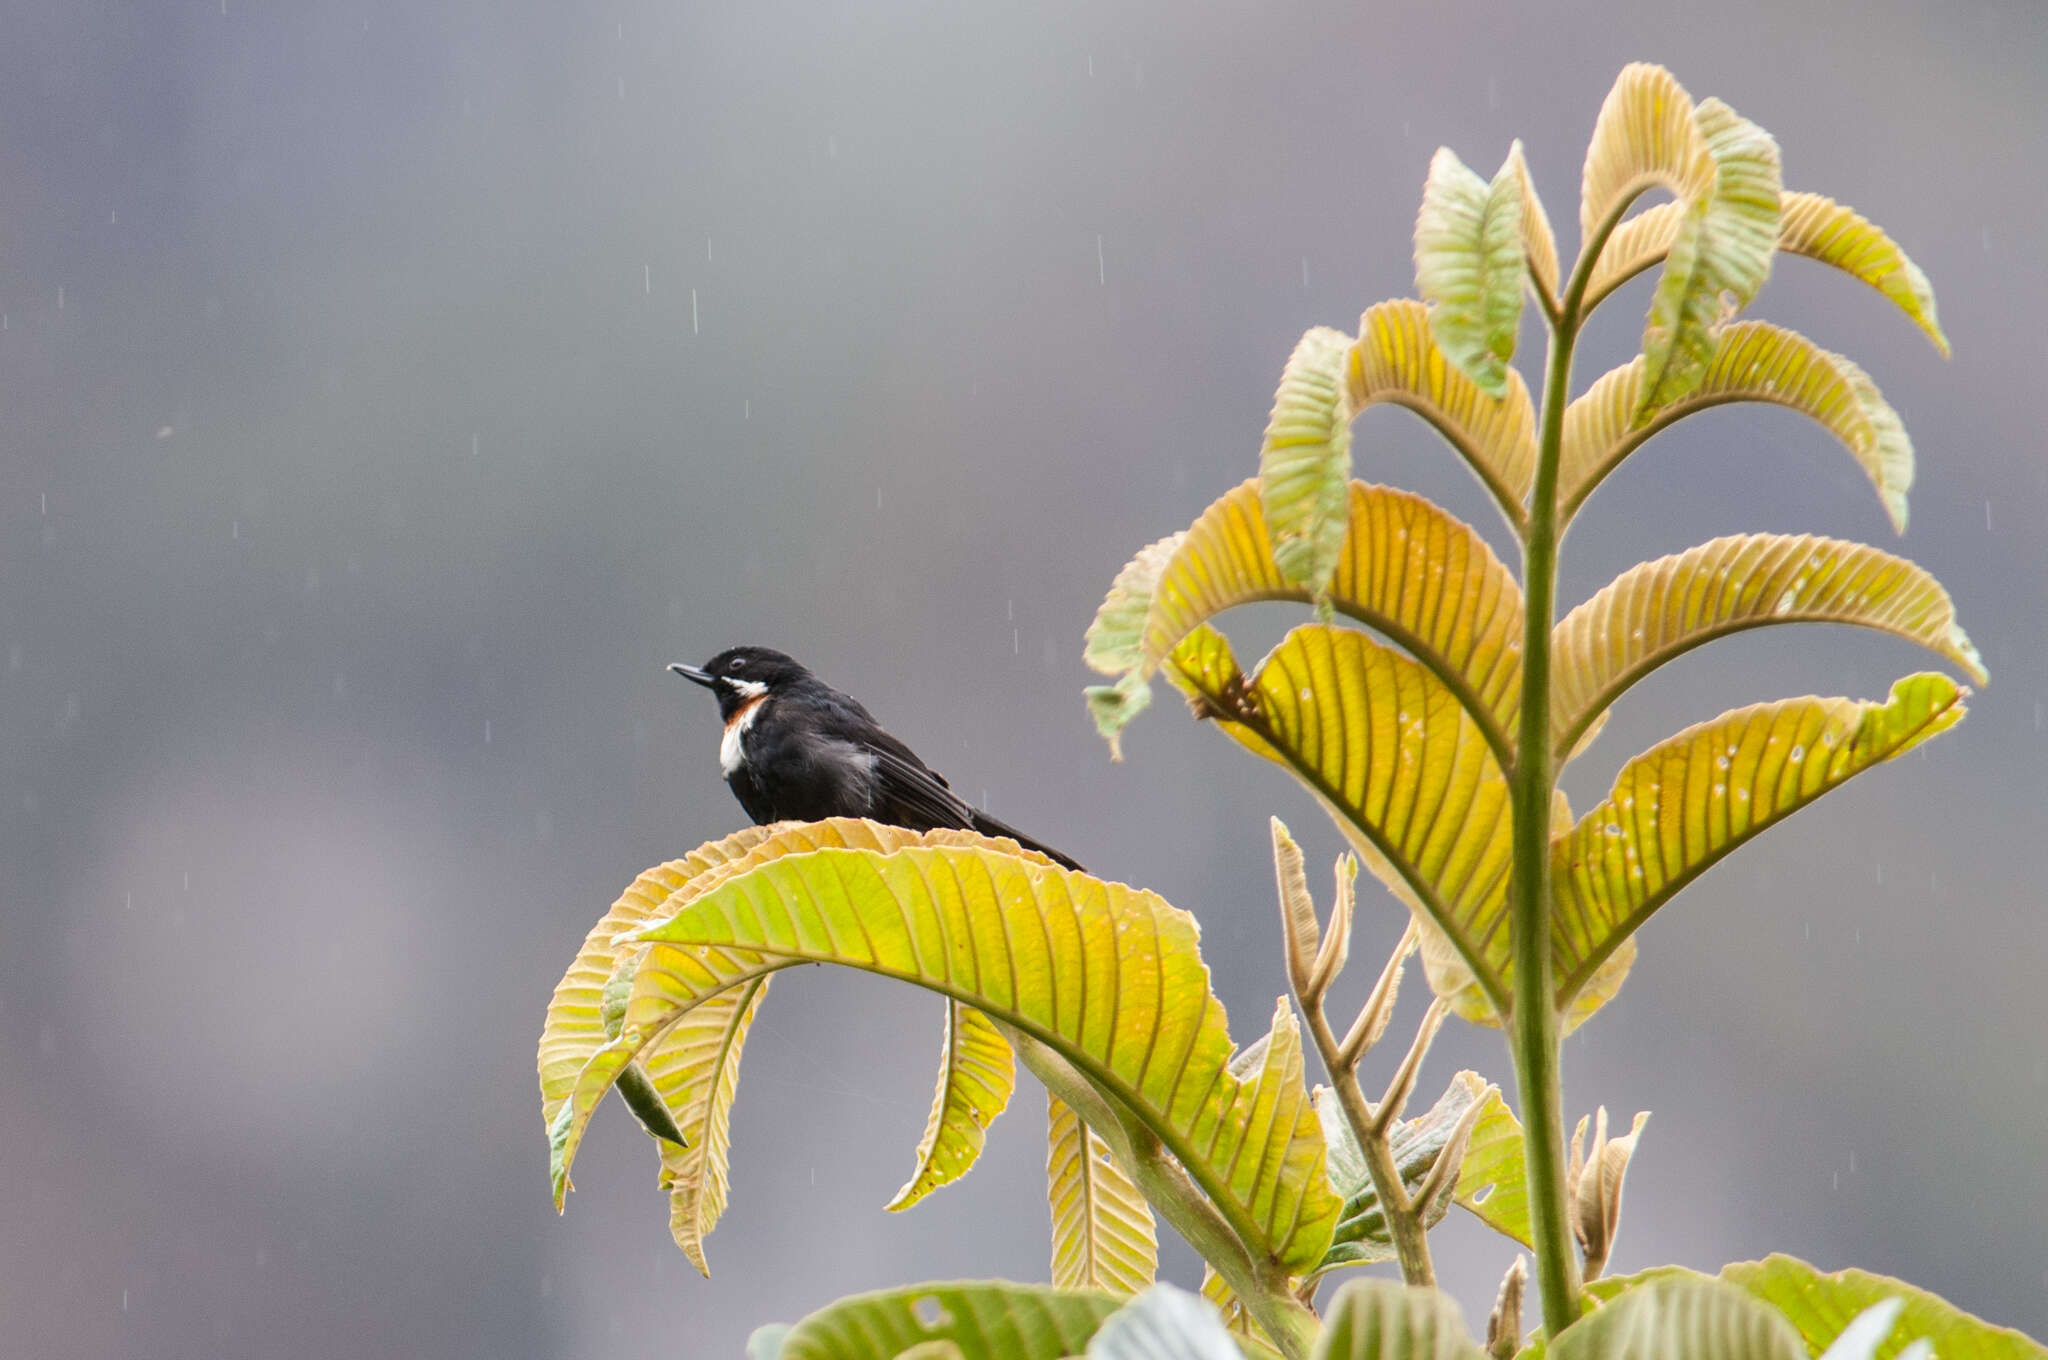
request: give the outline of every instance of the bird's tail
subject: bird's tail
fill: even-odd
[[[1030,837],[994,817],[976,810],[972,815],[974,830],[986,835],[1012,839],[1024,848],[1044,855],[1067,869],[1085,872],[1080,864],[1065,854]]]

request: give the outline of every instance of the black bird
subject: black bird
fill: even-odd
[[[748,646],[723,650],[701,668],[678,663],[668,669],[713,691],[724,723],[720,759],[726,782],[757,825],[784,820],[816,821],[835,816],[861,817],[915,831],[954,827],[1011,839],[1071,869],[1081,868],[1075,861],[966,803],[907,746],[884,730],[859,702],[824,683],[789,656],[769,648]]]

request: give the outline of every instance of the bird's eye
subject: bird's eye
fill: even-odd
[[[736,672],[742,670],[746,664],[744,658],[736,658],[728,663],[727,671]]]

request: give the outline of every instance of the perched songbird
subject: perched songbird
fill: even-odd
[[[719,759],[728,785],[757,825],[784,820],[814,821],[836,816],[860,817],[912,830],[959,828],[1011,839],[1073,870],[1080,865],[965,802],[907,746],[884,730],[858,701],[831,688],[787,655],[764,647],[738,647],[719,652],[702,669],[679,663],[668,669],[713,691],[724,723]]]

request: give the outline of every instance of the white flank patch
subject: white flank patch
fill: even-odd
[[[742,739],[765,705],[765,699],[757,694],[726,724],[720,747],[720,761],[723,772],[729,776],[739,769],[745,759],[742,747]],[[765,686],[754,687],[765,692]]]

